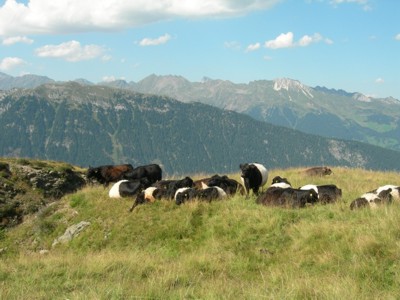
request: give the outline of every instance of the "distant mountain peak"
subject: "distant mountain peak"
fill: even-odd
[[[73,81],[79,83],[83,85],[93,85],[95,84],[86,79],[82,78],[76,78],[78,79],[74,79]]]
[[[11,78],[13,77],[4,73],[0,72],[0,80],[2,79],[6,79]]]
[[[352,97],[355,100],[363,102],[371,102],[371,98],[363,94],[359,93],[354,93]]]
[[[309,87],[301,83],[300,81],[287,78],[280,78],[274,80],[274,90],[277,91],[285,90],[289,92],[290,91],[295,91],[302,92],[306,97],[313,98],[312,89]]]

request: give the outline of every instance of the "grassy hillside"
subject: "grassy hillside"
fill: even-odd
[[[322,184],[333,183],[343,189],[343,200],[333,205],[317,205],[298,210],[266,207],[257,205],[254,197],[247,200],[239,196],[223,201],[211,203],[188,203],[178,207],[173,202],[163,201],[140,206],[132,213],[128,212],[132,199],[108,199],[108,190],[98,186],[86,187],[78,192],[64,197],[28,219],[21,225],[1,233],[0,299],[171,299],[193,298],[208,299],[222,298],[231,299],[400,299],[399,245],[400,229],[398,225],[400,217],[400,202],[374,210],[364,209],[350,212],[349,205],[352,200],[365,192],[384,184],[400,184],[400,173],[374,172],[361,169],[334,168],[332,176],[320,178],[305,177],[300,169],[271,170],[268,184],[275,175],[287,177],[295,187],[308,183]],[[91,222],[89,226],[69,243],[52,246],[54,239],[63,234],[66,228],[81,221]],[[231,174],[238,180],[238,174]]]

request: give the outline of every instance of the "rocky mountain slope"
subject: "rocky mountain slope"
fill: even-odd
[[[22,222],[24,216],[36,212],[46,205],[56,201],[66,194],[75,192],[86,184],[84,173],[82,170],[69,164],[62,162],[46,161],[23,159],[10,159],[0,158],[0,229],[17,225]]]

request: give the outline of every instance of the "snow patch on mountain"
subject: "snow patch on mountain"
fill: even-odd
[[[312,93],[312,89],[309,87],[304,85],[299,81],[286,78],[282,78],[274,80],[274,90],[277,91],[285,90],[289,92],[290,91],[294,91],[303,93],[306,97],[310,98],[314,98],[313,94]]]
[[[354,99],[362,102],[371,102],[371,98],[360,93],[354,93],[355,94],[351,97]]]

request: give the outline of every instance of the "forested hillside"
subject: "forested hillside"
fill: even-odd
[[[2,129],[2,137],[0,141],[0,156],[25,157],[59,160],[83,166],[117,163],[130,163],[134,165],[141,165],[153,162],[161,165],[166,174],[221,173],[237,171],[240,163],[256,161],[264,164],[270,168],[294,166],[323,165],[336,165],[388,170],[400,170],[400,152],[385,149],[361,143],[324,138],[265,123],[237,113],[198,103],[185,104],[166,97],[136,93],[125,90],[101,86],[89,86],[76,83],[49,84],[33,89],[3,92],[0,98],[0,125]]]

